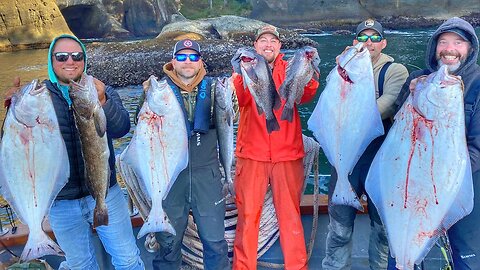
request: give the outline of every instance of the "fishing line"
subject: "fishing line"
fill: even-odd
[[[3,206],[6,208],[6,212],[8,217],[9,223],[10,224],[12,228],[11,229],[12,234],[15,234],[17,229],[16,222],[15,224],[14,214],[12,209],[8,203],[7,205]]]
[[[411,64],[407,63],[406,65],[416,68],[418,70],[420,70],[423,69],[418,66]]]
[[[14,219],[13,218],[13,212],[9,204],[5,204],[7,205],[0,206],[1,208],[5,208],[9,222],[12,227],[11,232],[13,234],[16,232],[16,228]],[[6,251],[10,253],[13,256],[17,258],[19,258],[19,256],[12,252],[0,238],[0,243]],[[0,228],[2,228],[2,223],[1,225],[0,223]],[[1,219],[0,222],[1,223]]]
[[[441,269],[444,270],[453,270],[453,256],[448,236],[446,231],[443,231],[443,234],[441,235],[439,240],[440,240],[443,245],[442,247],[438,242],[437,240],[436,244],[438,246],[439,246],[446,262],[445,266]]]

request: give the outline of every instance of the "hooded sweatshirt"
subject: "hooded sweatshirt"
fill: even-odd
[[[464,84],[464,97],[471,95],[475,95],[475,102],[473,106],[466,104],[465,109],[467,144],[470,156],[473,174],[480,170],[480,93],[480,67],[477,63],[479,48],[479,41],[474,29],[469,23],[464,20],[457,17],[453,17],[442,24],[432,35],[428,42],[426,53],[426,69],[412,72],[403,86],[400,94],[396,102],[397,112],[410,94],[409,87],[411,81],[416,78],[437,71],[439,67],[436,57],[436,52],[437,42],[440,35],[453,29],[459,29],[464,31],[469,39],[472,50],[470,54],[465,61],[453,74],[461,77]]]
[[[49,49],[48,66],[48,70],[49,80],[58,87],[61,91],[64,98],[65,98],[69,105],[72,103],[68,93],[68,86],[60,84],[56,75],[53,69],[52,59],[53,55],[53,49],[56,43],[59,39],[65,38],[69,38],[75,40],[80,46],[84,55],[84,72],[86,72],[87,62],[87,58],[86,49],[83,43],[76,37],[71,35],[66,34],[56,37],[51,43]]]
[[[81,47],[85,55],[85,67],[86,65],[86,51],[84,45],[76,37],[69,35],[61,35],[54,39],[50,46],[48,58],[48,66],[49,80],[44,81],[51,94],[52,101],[57,117],[61,134],[67,150],[70,168],[70,173],[68,181],[57,196],[55,200],[69,200],[78,199],[90,195],[86,182],[85,173],[85,166],[81,151],[79,134],[75,124],[71,102],[68,92],[68,87],[59,83],[52,66],[52,51],[57,41],[62,38],[69,38],[75,40]],[[112,139],[124,136],[130,130],[130,124],[129,113],[123,106],[120,97],[112,87],[107,86],[105,90],[107,100],[102,107],[105,113],[107,121],[107,138],[110,155],[109,159],[110,173],[109,185],[110,187],[116,184],[115,160]]]

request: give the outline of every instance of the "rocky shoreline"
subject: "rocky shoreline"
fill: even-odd
[[[294,22],[287,23],[283,22],[268,21],[272,24],[285,29],[297,31],[301,33],[320,33],[326,31],[332,31],[340,33],[343,32],[348,32],[352,33],[359,22],[352,22],[344,20],[324,20],[322,21]],[[394,30],[409,29],[432,28],[437,27],[445,21],[445,19],[440,19],[420,17],[405,17],[387,17],[379,19],[379,20],[386,29]],[[461,18],[469,22],[475,27],[480,27],[480,12],[478,13],[473,13],[468,16],[462,16]]]
[[[234,16],[220,16],[222,17],[191,21],[179,21],[165,27],[156,38],[148,40],[124,42],[95,42],[87,45],[89,60],[87,68],[89,73],[110,85],[118,87],[123,87],[129,85],[139,85],[151,75],[163,76],[163,65],[172,59],[172,48],[177,40],[188,38],[198,40],[201,45],[202,55],[209,76],[220,76],[230,74],[232,70],[230,60],[238,48],[253,45],[255,30],[267,24],[260,21]],[[299,34],[296,30],[279,29],[282,41],[282,48],[287,49],[296,49],[307,45],[318,46],[316,42]]]
[[[87,67],[87,72],[108,84],[117,87],[124,87],[130,85],[139,85],[151,75],[159,77],[163,77],[163,65],[172,59],[172,49],[176,41],[175,40],[163,41],[156,39],[133,42],[117,42],[97,43],[87,44],[89,59]],[[202,57],[205,63],[208,76],[225,76],[230,74],[232,70],[230,60],[239,47],[252,46],[253,42],[253,37],[244,37],[244,39],[230,40],[203,40],[199,41],[202,49]],[[284,37],[285,49],[295,49],[308,45],[315,46],[316,42],[310,39],[300,36],[290,37]]]
[[[208,74],[212,76],[230,75],[231,71],[230,60],[238,48],[245,46],[252,46],[254,40],[255,30],[266,24],[265,22],[234,16],[223,16],[219,17],[192,21],[188,20],[180,20],[166,26],[158,36],[150,39],[130,41],[120,40],[101,40],[97,42],[87,42],[87,48],[89,57],[87,72],[93,75],[108,84],[117,87],[124,87],[130,85],[139,85],[151,75],[163,76],[163,65],[172,59],[171,51],[176,41],[185,38],[198,40],[202,48],[202,53]],[[358,22],[332,21],[325,21],[304,22],[272,24],[278,27],[282,40],[282,49],[297,49],[306,45],[317,46],[316,42],[300,34],[321,33],[325,31],[331,31],[339,35],[351,35]],[[386,29],[409,29],[430,27],[435,27],[441,24],[444,20],[400,18],[380,20]],[[477,27],[480,26],[480,12],[465,19]],[[30,48],[36,48],[33,44]]]

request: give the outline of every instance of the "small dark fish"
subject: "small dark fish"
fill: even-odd
[[[106,118],[103,109],[100,104],[94,82],[93,77],[83,73],[80,83],[71,82],[72,87],[70,88],[69,93],[72,103],[76,125],[79,132],[82,152],[85,164],[85,175],[89,191],[96,201],[93,224],[93,228],[103,225],[108,225],[108,212],[105,200],[108,187],[110,171],[108,160],[110,154],[108,146],[106,131]]]
[[[282,113],[281,120],[286,120],[291,122],[293,118],[293,113],[294,103],[299,104],[304,92],[304,88],[311,79],[315,71],[319,74],[320,72],[318,66],[321,61],[316,48],[309,46],[305,46],[295,52],[294,56],[288,61],[286,72],[286,78],[279,89],[280,96],[287,101],[286,102]]]
[[[279,109],[281,105],[281,100],[279,95],[275,88],[271,70],[266,60],[250,48],[240,48],[235,55],[234,58],[238,57],[240,60],[241,72],[245,85],[249,90],[253,98],[254,98],[259,116],[265,112],[267,133],[271,133],[273,131],[279,130],[280,127],[273,110]]]
[[[233,185],[232,172],[232,168],[234,152],[234,140],[233,123],[235,115],[233,107],[232,95],[234,86],[231,78],[219,78],[216,84],[215,97],[215,118],[217,134],[219,146],[220,161],[223,167],[225,174],[225,180],[224,187],[226,187],[229,193],[233,196],[235,195]]]

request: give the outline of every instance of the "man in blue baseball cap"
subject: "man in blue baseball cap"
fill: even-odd
[[[182,263],[182,242],[188,222],[190,211],[193,215],[203,248],[203,264],[206,269],[226,270],[230,268],[227,243],[224,237],[225,231],[225,203],[217,150],[217,135],[213,109],[215,98],[217,80],[206,76],[206,72],[201,55],[200,45],[195,41],[188,38],[177,42],[173,47],[172,60],[163,66],[163,71],[166,75],[162,80],[167,84],[159,84],[170,88],[175,94],[184,112],[184,119],[178,119],[179,123],[186,123],[188,135],[189,162],[187,166],[178,176],[163,203],[163,207],[177,235],[161,232],[156,235],[160,248],[152,263],[153,269],[170,270],[179,270]],[[150,82],[146,81],[144,85],[144,91],[148,90]],[[144,94],[137,110],[137,115],[143,104]],[[232,95],[234,101],[236,96]]]

